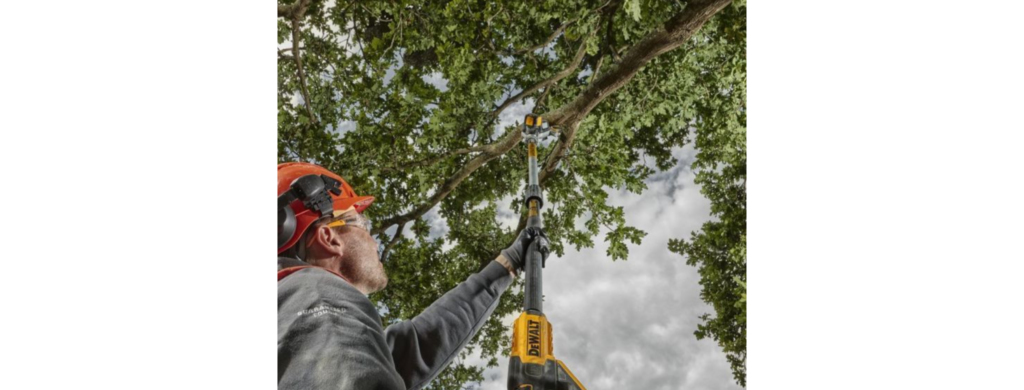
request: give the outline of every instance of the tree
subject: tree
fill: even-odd
[[[278,10],[278,57],[279,161],[314,161],[344,176],[359,193],[375,194],[378,200],[367,212],[376,223],[373,233],[385,248],[389,287],[371,297],[383,314],[385,325],[417,314],[439,296],[493,259],[525,225],[521,198],[526,171],[520,128],[500,125],[502,114],[529,106],[560,132],[557,139],[540,147],[541,169],[539,179],[546,193],[545,226],[556,255],[593,245],[603,226],[613,261],[628,257],[626,242],[639,244],[646,233],[625,223],[622,208],[606,204],[609,189],[622,188],[641,194],[646,177],[678,164],[670,152],[695,138],[698,144],[716,145],[720,152],[702,151],[695,165],[711,176],[734,152],[718,133],[743,133],[746,125],[737,119],[745,110],[745,2],[724,0],[663,1],[645,0],[451,1],[446,3],[408,0],[339,3],[310,0],[281,0]],[[509,333],[499,319],[517,310],[523,298],[517,282],[504,296],[495,313],[470,344],[494,365],[509,352]],[[455,363],[430,385],[434,388],[461,388],[468,382],[481,380],[482,368]],[[433,209],[447,221],[447,232],[435,238],[425,217]],[[521,215],[517,227],[504,227],[499,221],[499,204]],[[730,193],[712,203],[735,202],[737,194]],[[700,262],[704,269],[717,263]]]

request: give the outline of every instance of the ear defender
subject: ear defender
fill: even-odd
[[[340,195],[341,191],[339,181],[325,175],[305,175],[297,179],[291,184],[289,190],[278,196],[278,218],[279,250],[290,241],[296,232],[297,223],[295,213],[290,204],[296,200],[300,200],[306,209],[317,213],[321,216],[333,215],[333,207],[331,194]]]
[[[294,233],[296,228],[296,222],[295,213],[287,202],[282,207],[279,200],[278,225],[278,231],[279,237],[278,244],[278,248],[283,247],[290,239]]]

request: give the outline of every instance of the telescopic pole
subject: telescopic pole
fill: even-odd
[[[527,228],[543,229],[543,222],[540,211],[543,206],[543,195],[538,182],[537,143],[543,134],[541,117],[528,115],[525,120],[525,127],[524,136],[528,149],[528,155],[529,177],[526,192],[526,205],[528,209]],[[533,314],[542,314],[543,286],[543,256],[537,249],[536,245],[530,245],[526,253],[524,301],[524,311]]]
[[[548,322],[542,310],[543,291],[542,286],[542,274],[544,258],[538,245],[542,240],[535,238],[527,249],[526,255],[523,311],[513,324],[513,335],[508,372],[508,390],[587,390],[563,363],[554,357],[553,350],[552,325]],[[548,135],[550,130],[544,130],[542,126],[542,118],[531,114],[525,117],[524,139],[528,147],[529,178],[526,190],[525,202],[528,209],[527,229],[536,229],[538,234],[543,231],[543,223],[540,211],[543,206],[543,196],[538,180],[537,144],[542,137]]]

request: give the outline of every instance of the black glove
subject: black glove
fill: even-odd
[[[534,227],[530,227],[521,231],[516,240],[507,248],[501,251],[502,256],[508,260],[516,270],[517,273],[524,269],[526,262],[526,257],[527,249],[530,245],[535,243],[542,256],[542,268],[546,262],[546,259],[549,254],[549,243],[542,229]]]

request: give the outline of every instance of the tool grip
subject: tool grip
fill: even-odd
[[[542,271],[544,258],[539,248],[539,238],[533,241],[527,249],[525,269],[524,306],[524,310],[531,313],[539,314],[543,313],[542,307],[543,305],[543,275]]]
[[[543,365],[539,364],[523,363],[517,358],[513,358],[510,362],[510,374],[507,384],[509,390],[587,390],[567,368],[562,361],[553,359],[545,361]]]

